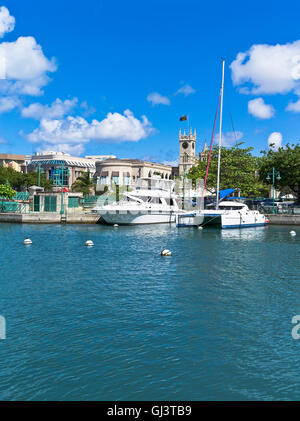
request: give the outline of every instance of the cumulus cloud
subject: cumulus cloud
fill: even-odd
[[[196,92],[195,89],[192,88],[189,84],[185,84],[185,85],[178,89],[175,93],[175,95],[182,94],[186,97],[187,96]]]
[[[43,53],[41,46],[36,41],[34,37],[19,37],[15,42],[4,42],[0,44],[0,57],[4,60],[5,66],[5,79],[0,81],[0,93],[11,95],[26,95],[37,96],[43,93],[42,88],[48,84],[50,80],[48,73],[56,71],[57,67],[54,59],[49,60]]]
[[[257,99],[250,100],[248,103],[248,113],[258,118],[263,119],[269,119],[273,117],[275,113],[275,111],[272,105],[268,105],[264,102],[263,98],[255,98]]]
[[[10,13],[6,7],[2,6],[1,8],[0,6],[0,37],[2,38],[5,34],[6,33],[13,31],[15,26],[15,19],[14,17],[10,15]]]
[[[168,160],[163,161],[162,164],[174,167],[177,167],[179,164],[179,159],[175,159],[177,160],[168,161]]]
[[[290,102],[286,108],[287,111],[290,111],[296,113],[300,113],[300,98],[295,102]]]
[[[154,93],[150,93],[147,97],[147,101],[152,103],[152,105],[160,105],[158,104],[166,105],[170,105],[170,101],[168,97],[162,95],[156,92],[152,92]]]
[[[18,98],[16,97],[11,97],[7,96],[9,97],[0,97],[0,114],[7,112],[8,112],[19,106],[20,106],[20,102]]]
[[[292,91],[299,92],[300,88],[300,40],[291,43],[274,45],[262,44],[253,45],[248,51],[238,53],[235,60],[231,63],[230,67],[232,71],[232,78],[234,85],[241,85],[248,84],[239,91],[243,93],[262,94],[283,94]]]
[[[221,140],[222,146],[227,147],[233,146],[235,143],[242,139],[243,135],[243,132],[239,131],[230,131],[228,132],[224,132],[223,131]],[[214,142],[217,143],[219,142],[219,133],[217,133],[214,138]]]
[[[52,120],[42,119],[39,128],[35,130],[27,136],[28,140],[35,143],[42,143],[47,150],[53,145],[60,150],[67,150],[66,145],[68,145],[68,150],[79,150],[83,151],[84,145],[92,139],[101,142],[119,143],[125,141],[129,141],[136,142],[150,135],[154,130],[151,123],[146,116],[142,116],[140,120],[134,117],[133,113],[129,110],[125,110],[123,114],[115,113],[108,113],[105,119],[99,121],[95,119],[90,123],[82,117],[77,117],[69,116],[64,119],[54,119]]]
[[[282,146],[282,134],[279,132],[272,132],[268,138],[268,147],[274,149],[274,150],[278,150],[278,148]]]
[[[50,105],[43,105],[39,103],[32,103],[27,107],[23,107],[21,111],[22,116],[26,118],[32,118],[38,120],[47,119],[45,120],[57,119],[61,118],[65,115],[71,112],[76,106],[78,102],[78,98],[68,99],[64,101],[58,98]]]

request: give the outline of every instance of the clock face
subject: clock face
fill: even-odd
[[[188,143],[186,142],[185,141],[182,145],[183,148],[186,149],[188,148]]]

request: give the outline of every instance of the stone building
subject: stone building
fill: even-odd
[[[165,179],[172,179],[172,167],[167,165],[149,162],[136,159],[107,159],[96,163],[96,171],[95,176],[97,184],[96,190],[99,191],[103,190],[103,186],[114,184],[122,186],[131,185],[135,183],[140,178],[158,176]]]
[[[24,166],[26,155],[12,154],[1,153],[0,156],[0,166],[13,168],[16,171],[21,172],[22,168],[23,164]]]

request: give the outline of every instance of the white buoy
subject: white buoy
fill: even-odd
[[[26,245],[28,245],[32,244],[32,240],[30,238],[26,238],[24,241],[25,246]]]
[[[119,227],[119,225],[118,224],[114,224],[114,227]]]
[[[203,227],[202,226],[198,226],[199,231],[200,230],[203,230]]]
[[[172,254],[172,252],[170,250],[166,249],[165,249],[161,251],[161,256],[171,256]]]
[[[94,246],[94,244],[92,240],[87,240],[85,243],[85,245],[90,247]]]
[[[296,236],[296,232],[292,230],[291,232],[290,230],[290,235],[292,236]]]

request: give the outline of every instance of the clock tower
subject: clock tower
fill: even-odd
[[[191,168],[195,165],[195,159],[196,153],[195,155],[196,135],[196,129],[192,135],[192,130],[190,130],[190,133],[186,134],[185,129],[183,135],[180,128],[179,137],[180,150],[179,163],[179,176],[183,176],[183,175],[188,173]]]

